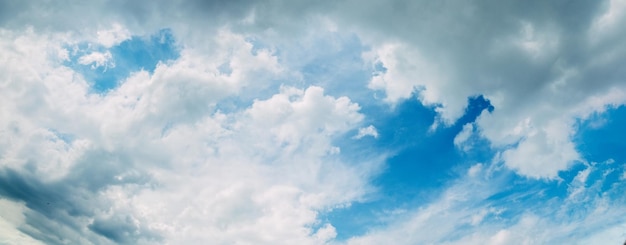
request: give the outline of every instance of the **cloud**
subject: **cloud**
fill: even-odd
[[[217,113],[194,124],[177,126],[171,129],[162,139],[164,145],[168,145],[172,152],[184,157],[172,159],[172,168],[153,170],[153,176],[160,176],[158,184],[168,188],[143,191],[135,194],[120,192],[119,200],[129,200],[130,206],[149,214],[145,217],[173,242],[190,243],[211,240],[221,243],[241,242],[266,243],[286,242],[313,243],[332,238],[332,227],[328,223],[319,232],[307,228],[316,223],[316,212],[339,205],[359,196],[368,190],[363,188],[367,170],[363,172],[336,160],[322,162],[320,158],[331,159],[333,146],[329,143],[332,136],[346,131],[362,119],[357,106],[345,98],[334,98],[324,95],[322,88],[310,87],[305,90],[288,88],[266,100],[255,101],[247,110],[232,115]],[[189,144],[197,141],[204,144]]]
[[[130,32],[121,25],[115,22],[110,29],[106,30],[101,30],[97,31],[97,39],[98,43],[102,45],[106,48],[109,48],[129,39],[131,36]]]
[[[619,192],[621,187],[614,186],[599,198],[591,198],[598,194],[597,186],[605,180],[600,179],[590,186],[579,186],[581,178],[577,177],[564,184],[570,187],[565,197],[541,196],[543,192],[550,188],[548,183],[540,189],[521,187],[511,196],[506,196],[510,189],[501,184],[508,182],[506,174],[494,167],[484,168],[480,163],[469,168],[466,174],[444,189],[442,193],[427,204],[396,217],[386,226],[369,230],[365,235],[349,239],[346,244],[378,244],[382,243],[407,244],[507,244],[515,243],[526,244],[537,244],[570,242],[574,243],[582,241],[595,244],[605,241],[621,242],[625,237],[618,230],[623,230],[624,224],[619,218],[622,214],[620,201],[607,198],[608,193]],[[589,167],[578,172],[578,175],[585,175],[591,172],[603,172],[602,167]]]
[[[112,57],[111,53],[107,51],[107,52],[103,53],[99,52],[93,52],[87,55],[82,56],[78,59],[78,63],[84,65],[91,65],[91,68],[94,69],[98,67],[104,67],[105,69],[111,67],[111,68],[115,67],[115,63],[111,62]]]
[[[276,1],[265,3],[254,1],[159,1],[149,4],[126,1],[93,1],[88,4],[0,2],[0,177],[2,202],[24,216],[16,218],[3,213],[0,224],[10,232],[6,239],[78,244],[195,243],[313,244],[332,243],[341,231],[318,215],[322,212],[347,206],[376,190],[371,181],[383,164],[377,160],[353,160],[336,143],[347,137],[379,136],[372,107],[393,113],[397,105],[415,97],[438,114],[434,126],[453,127],[466,111],[468,98],[483,95],[495,108],[469,123],[449,143],[469,154],[474,148],[474,138],[487,141],[495,161],[474,166],[458,180],[444,181],[443,194],[418,207],[407,207],[405,213],[387,218],[389,227],[372,228],[368,234],[350,239],[346,243],[456,243],[463,240],[476,244],[514,242],[536,243],[570,239],[599,241],[601,235],[619,237],[620,199],[609,195],[620,190],[618,185],[605,189],[592,177],[599,174],[573,140],[579,129],[577,122],[626,103],[624,31],[619,28],[624,21],[623,0],[570,3],[531,1],[522,4],[502,2],[350,1],[308,2]],[[562,214],[555,208],[534,206],[511,208],[522,199],[544,193],[532,187],[507,196],[508,178],[536,183],[564,183],[568,197],[538,200],[574,213]],[[155,58],[143,69],[125,63],[118,54],[124,45],[156,50],[164,42],[181,49],[169,59],[152,57],[153,52],[136,52],[137,56]],[[127,68],[104,93],[93,93],[95,79],[78,71],[71,62],[98,68]],[[587,170],[576,173],[573,181],[559,175],[580,163],[586,164]],[[89,46],[76,58],[71,47]]]
[[[376,138],[378,138],[379,135],[376,129],[373,125],[369,125],[368,127],[359,128],[358,133],[357,135],[352,138],[356,139],[360,139],[366,136],[370,136]]]
[[[451,5],[444,10],[442,5],[435,6],[414,2],[395,10],[402,13],[413,10],[420,14],[405,15],[396,13],[392,15],[392,6],[378,8],[377,16],[386,16],[381,23],[359,29],[373,47],[369,58],[373,64],[380,63],[387,70],[373,75],[369,87],[386,93],[385,101],[394,102],[411,97],[412,91],[417,91],[423,104],[434,106],[446,124],[452,123],[462,115],[468,97],[479,94],[490,100],[495,109],[494,113],[483,113],[476,125],[481,135],[492,143],[493,148],[504,153],[503,161],[520,174],[538,178],[555,178],[558,171],[566,169],[581,158],[570,138],[576,131],[574,123],[576,118],[586,118],[591,114],[617,104],[623,104],[626,98],[621,95],[625,89],[619,77],[625,75],[617,68],[624,57],[621,52],[608,59],[595,55],[606,50],[622,50],[618,45],[596,46],[593,42],[608,42],[622,40],[623,36],[606,36],[591,42],[589,38],[596,22],[609,11],[617,12],[620,5],[612,3],[610,10],[603,10],[601,3],[570,5],[532,3],[541,13],[531,13],[506,4],[483,5],[475,2]],[[565,10],[585,9],[585,14],[575,21],[560,15],[546,14]],[[363,16],[353,13],[371,8],[363,7],[341,20],[365,23]],[[385,35],[396,37],[390,41]]]
[[[3,232],[2,238],[0,236],[0,242],[8,244],[43,244],[42,242],[35,239],[16,228],[22,226],[25,218],[23,214],[25,208],[23,204],[12,202],[5,199],[0,199],[0,206],[2,211],[0,214],[0,228]]]
[[[473,133],[474,127],[473,123],[468,123],[464,125],[461,131],[455,137],[453,141],[455,146],[460,147],[465,151],[469,151],[471,149],[471,145],[467,145],[465,144]]]
[[[264,82],[281,76],[280,64],[267,50],[256,50],[240,35],[224,32],[216,38],[219,45],[211,55],[199,55],[190,48],[182,50],[179,59],[158,65],[153,72],[135,72],[106,94],[93,94],[84,80],[53,55],[64,46],[63,39],[48,38],[34,34],[5,31],[3,41],[15,37],[23,42],[4,42],[2,47],[13,62],[4,61],[1,66],[4,71],[2,105],[2,126],[2,197],[24,204],[25,219],[15,235],[23,233],[46,243],[62,243],[129,244],[159,242],[190,243],[211,240],[220,243],[247,242],[266,245],[281,242],[316,244],[332,240],[336,234],[332,225],[316,220],[318,212],[348,203],[370,191],[367,182],[377,164],[356,166],[335,156],[340,150],[332,144],[333,139],[359,127],[363,119],[359,105],[346,98],[326,95],[322,87],[310,86],[303,89],[285,86],[267,99],[256,99],[225,113],[217,108],[219,102],[243,92],[242,87],[263,87]],[[231,72],[223,73],[217,68],[226,62],[230,64]],[[12,99],[24,95],[22,91],[28,92],[27,100]],[[28,50],[21,45],[33,45]],[[28,55],[13,50],[33,53]]]

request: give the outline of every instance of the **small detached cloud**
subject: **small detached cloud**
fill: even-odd
[[[352,138],[356,139],[360,139],[367,136],[370,136],[374,138],[378,138],[379,136],[377,129],[372,125],[367,126],[369,127],[365,127],[359,128],[357,135],[356,135]]]
[[[105,51],[107,52],[93,52],[89,54],[81,56],[78,60],[78,63],[84,65],[91,65],[91,69],[95,69],[99,67],[104,67],[104,72],[105,70],[106,72],[107,68],[114,68],[115,66],[112,55],[109,51]]]

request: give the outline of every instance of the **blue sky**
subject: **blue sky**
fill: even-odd
[[[625,41],[626,4],[619,0],[571,3],[529,1],[522,5],[516,3],[396,1],[243,2],[197,1],[143,3],[127,1],[61,5],[35,2],[0,3],[0,71],[0,244],[543,244],[620,244],[626,240],[626,184],[626,144],[623,140],[626,120]]]
[[[70,51],[69,60],[65,61],[65,65],[72,68],[81,74],[89,82],[94,92],[99,93],[104,93],[116,87],[133,72],[144,70],[149,72],[153,72],[159,62],[164,63],[174,59],[178,58],[179,54],[174,39],[170,30],[166,29],[162,29],[157,33],[145,37],[137,36],[133,36],[112,47],[108,48],[95,44],[85,42],[66,47]],[[111,58],[103,64],[80,62],[80,58],[95,52],[107,52],[111,54]]]

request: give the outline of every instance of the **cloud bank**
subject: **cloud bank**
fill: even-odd
[[[286,1],[157,1],[149,4],[129,1],[94,1],[87,3],[0,2],[0,220],[0,243],[31,244],[350,244],[545,244],[562,242],[609,243],[624,239],[623,198],[624,160],[617,142],[599,156],[590,154],[591,140],[580,135],[589,130],[605,128],[618,118],[626,101],[625,32],[621,27],[626,20],[624,0],[586,2],[532,1],[521,3],[460,1],[321,1],[314,3]],[[387,217],[372,217],[378,222],[342,239],[338,225],[324,215],[385,198],[385,175],[398,153],[407,148],[397,140],[385,145],[375,143],[388,138],[380,122],[402,114],[402,105],[415,100],[435,116],[415,118],[416,124],[429,123],[427,134],[396,130],[393,137],[429,140],[440,132],[455,132],[443,139],[462,159],[444,170],[451,173],[423,196],[405,196],[400,206],[382,208]],[[478,95],[493,109],[479,110],[471,121],[466,120]],[[436,158],[443,150],[434,147],[427,151]]]

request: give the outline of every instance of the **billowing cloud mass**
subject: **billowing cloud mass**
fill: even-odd
[[[488,2],[484,1],[274,1],[112,1],[66,2],[0,1],[0,244],[562,244],[620,244],[626,240],[626,222],[624,133],[626,94],[626,1],[617,0],[568,2],[560,1]]]

